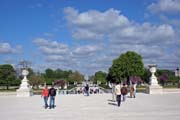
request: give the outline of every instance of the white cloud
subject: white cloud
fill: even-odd
[[[75,48],[75,50],[73,52],[74,55],[77,56],[75,55],[79,56],[88,57],[93,55],[102,49],[103,48],[99,45],[85,45],[87,46],[82,46]]]
[[[174,32],[173,28],[169,25],[165,25],[165,24],[157,26],[154,26],[149,23],[145,23],[141,25],[132,25],[128,27],[117,31],[113,33],[109,36],[111,41],[117,43],[126,43],[143,44],[152,44],[156,43],[157,44],[166,43],[170,41],[174,38]]]
[[[80,40],[102,40],[104,36],[103,34],[97,34],[88,30],[84,29],[78,29],[72,33],[73,35],[72,34],[73,38]]]
[[[91,61],[87,60],[89,67],[87,66],[90,69],[91,68],[95,70],[100,69],[106,69],[111,64],[112,60],[118,57],[121,53],[125,53],[127,51],[135,51],[140,54],[141,54],[144,59],[146,65],[148,63],[155,62],[159,63],[161,67],[166,65],[162,63],[160,58],[167,57],[167,52],[177,40],[177,33],[171,25],[167,24],[154,25],[154,24],[148,22],[140,24],[135,22],[136,21],[131,21],[118,10],[110,9],[104,12],[100,12],[96,10],[91,10],[84,12],[80,12],[73,8],[69,7],[65,9],[65,15],[67,20],[70,27],[69,27],[72,32],[73,38],[81,40],[89,40],[93,43],[95,39],[96,44],[101,43],[105,44],[101,49],[101,51],[97,51],[93,52],[94,57],[92,57]],[[84,51],[84,48],[76,48],[74,53],[76,53],[82,56],[86,56],[92,52]],[[164,58],[164,62],[168,62],[168,58]],[[96,65],[95,62],[101,63],[101,65]],[[102,57],[103,59],[98,59]],[[106,56],[104,57],[100,55]]]
[[[65,58],[65,57],[58,55],[50,55],[46,57],[46,60],[49,62],[59,61],[59,62],[67,60]]]
[[[67,45],[62,43],[56,42],[58,41],[53,41],[47,40],[43,38],[37,38],[39,39],[35,39],[33,42],[37,45],[38,45],[40,50],[41,50],[42,53],[49,54],[61,54],[59,55],[64,54],[68,54],[68,50],[69,50]]]
[[[111,51],[110,56],[111,54],[113,58],[113,56],[117,56],[119,57],[118,55],[122,54],[120,53],[125,53],[127,51],[134,51],[141,55],[143,58],[144,59],[154,59],[154,58],[156,59],[163,56],[165,53],[164,49],[156,45],[151,46],[138,44],[123,44],[119,45],[114,45],[110,46]]]
[[[103,13],[96,10],[91,10],[86,12],[80,13],[75,9],[70,7],[66,7],[64,11],[65,11],[66,17],[67,20],[72,29],[74,38],[77,39],[84,40],[89,39],[91,40],[103,38],[103,36],[104,36],[111,31],[111,32],[120,28],[122,28],[130,24],[128,19],[123,15],[122,15],[120,11],[112,9],[110,9],[104,12]]]
[[[22,48],[23,47],[19,45],[14,48],[8,43],[0,43],[0,54],[9,54],[20,53]]]
[[[106,72],[111,65],[113,59],[117,58],[121,54],[127,51],[134,51],[142,55],[145,65],[153,63],[157,63],[159,67],[171,67],[180,64],[176,61],[180,53],[178,52],[171,57],[169,50],[170,48],[173,53],[174,51],[172,47],[179,37],[177,37],[177,32],[171,25],[167,24],[155,25],[151,23],[136,23],[135,21],[131,21],[124,15],[118,10],[112,9],[102,12],[96,10],[92,10],[84,12],[80,12],[74,8],[68,7],[64,9],[66,19],[68,23],[70,31],[72,32],[72,37],[77,40],[71,45],[64,44],[58,41],[54,41],[42,38],[35,39],[34,42],[38,47],[40,51],[44,54],[47,65],[53,66],[53,68],[70,69],[74,70],[78,70],[84,74],[94,74],[94,72],[101,70]],[[173,57],[173,60],[168,59]],[[178,46],[176,50],[179,50]]]
[[[171,41],[174,36],[174,32],[173,27],[167,24],[157,25],[153,25],[149,23],[137,24],[139,23],[131,22],[126,16],[122,15],[120,11],[112,9],[110,9],[104,12],[100,12],[95,10],[91,10],[86,12],[79,13],[76,9],[69,7],[65,9],[66,19],[71,26],[70,28],[72,31],[73,36],[75,39],[84,40],[104,40],[108,38],[111,42],[120,43],[132,43],[139,44],[139,43],[143,44],[156,43],[161,44],[162,42],[165,43]]]
[[[180,1],[178,0],[159,0],[158,2],[154,3],[151,4],[148,8],[149,10],[155,13],[169,13],[167,14],[171,13],[170,14],[174,13],[172,14],[177,13],[177,15],[180,11]]]
[[[44,46],[48,46],[49,43],[48,40],[47,40],[43,38],[38,38],[34,40],[33,39],[33,43],[37,44],[35,45]]]
[[[168,18],[168,17],[164,15],[160,15],[160,19],[164,22],[168,24],[172,25],[177,28],[180,28],[180,19],[178,19]]]

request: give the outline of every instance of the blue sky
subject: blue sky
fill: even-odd
[[[175,70],[175,69],[180,66],[180,0],[0,0],[0,64],[10,63],[9,64],[17,65],[19,61],[24,60],[32,61],[31,67],[37,71],[42,71],[47,68],[69,70],[67,69],[77,70],[86,75],[91,75],[100,70],[103,71],[108,71],[108,69],[112,64],[112,60],[118,57],[127,51],[134,51],[142,55],[145,66],[149,64],[157,64],[159,68]]]

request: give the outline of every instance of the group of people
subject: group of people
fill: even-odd
[[[86,86],[79,88],[75,91],[78,91],[76,92],[75,93],[87,95],[91,94],[95,94],[99,93],[99,88],[97,87],[89,87],[89,86],[87,83]]]
[[[49,109],[54,108],[55,108],[55,102],[56,90],[53,85],[49,90],[47,86],[44,86],[46,87],[42,90],[41,97],[43,97],[44,101],[44,105],[45,109],[49,107]],[[50,99],[49,102],[49,106],[48,103],[48,98]]]
[[[123,84],[122,88],[119,82],[117,82],[114,88],[114,92],[116,96],[116,100],[119,108],[121,103],[121,98],[122,96],[122,100],[125,101],[127,93],[128,93],[128,88],[127,90],[126,84]],[[133,98],[131,97],[135,98],[136,94],[136,84],[132,85],[130,87],[130,97]]]
[[[49,109],[54,108],[55,106],[55,102],[56,90],[53,85],[49,90],[47,86],[46,85],[42,92],[41,97],[43,97],[44,101],[44,105],[45,109],[49,107]],[[121,98],[122,96],[122,100],[125,101],[127,93],[128,93],[128,88],[127,90],[126,84],[123,84],[122,88],[119,82],[117,82],[114,88],[114,92],[116,96],[116,100],[119,107],[121,103]],[[132,85],[130,87],[130,95],[131,99],[133,96],[135,99],[136,93],[136,84]],[[88,96],[89,96],[89,85],[87,84],[84,89],[85,94]],[[50,98],[49,102],[49,106],[48,103],[48,98]]]

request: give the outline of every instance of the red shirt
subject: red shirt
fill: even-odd
[[[49,93],[49,91],[46,87],[44,90],[43,88],[42,95],[42,96],[47,97],[48,97]]]

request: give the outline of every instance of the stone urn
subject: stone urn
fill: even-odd
[[[149,70],[151,73],[150,81],[150,85],[149,86],[148,85],[146,89],[147,93],[152,94],[162,94],[162,90],[163,91],[161,86],[158,84],[157,77],[155,76],[156,70],[157,65],[155,64],[150,64],[152,65],[148,65],[149,69]]]
[[[153,64],[151,65],[149,65],[149,71],[151,72],[150,83],[152,85],[158,85],[157,77],[155,75],[157,65]]]
[[[20,88],[16,91],[17,93],[17,97],[28,97],[33,95],[33,92],[30,86],[28,81],[27,76],[29,74],[28,70],[25,69],[22,71],[23,79],[21,82]]]

